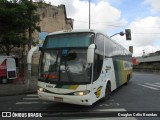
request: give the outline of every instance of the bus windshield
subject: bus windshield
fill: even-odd
[[[61,34],[51,35],[46,38],[46,41],[44,45],[44,48],[63,48],[66,47],[64,48],[68,47],[66,48],[70,47],[68,48],[75,47],[73,48],[77,47],[75,48],[80,47],[87,47],[91,44],[92,40],[93,33],[64,33],[66,34]]]
[[[51,50],[46,50],[43,54],[42,63],[40,69],[40,79],[38,79],[45,82],[60,83],[72,83],[70,84],[77,83],[86,83],[90,82],[90,68],[88,67],[86,58],[87,54],[87,49],[59,49],[53,50],[53,49]]]

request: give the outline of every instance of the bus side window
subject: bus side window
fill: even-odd
[[[96,54],[95,53],[94,66],[94,70],[93,77],[93,81],[96,81],[99,77],[101,73],[103,62],[103,56]]]

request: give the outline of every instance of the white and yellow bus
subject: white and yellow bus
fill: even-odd
[[[91,105],[97,101],[101,99],[108,99],[112,91],[124,84],[129,82],[132,75],[132,57],[131,53],[119,44],[112,40],[104,34],[97,32],[93,30],[74,30],[72,31],[66,31],[51,33],[47,36],[41,49],[41,56],[39,65],[38,92],[39,97],[44,100],[74,104],[83,105]]]

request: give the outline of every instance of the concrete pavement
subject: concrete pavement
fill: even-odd
[[[23,80],[25,81],[22,81],[18,80],[20,81],[15,81],[10,83],[4,84],[0,84],[0,96],[14,95],[23,94],[32,93],[36,93],[37,91],[37,77],[31,77],[31,81],[30,79],[29,83],[27,79]]]

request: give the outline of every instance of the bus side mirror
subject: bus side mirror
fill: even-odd
[[[94,53],[96,46],[95,44],[91,44],[88,48],[87,53],[87,62],[88,64],[92,64],[94,61]]]

